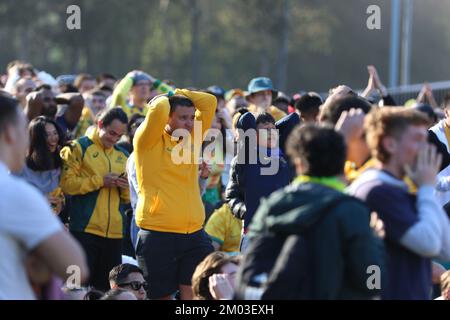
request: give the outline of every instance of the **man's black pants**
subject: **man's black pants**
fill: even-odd
[[[112,268],[122,263],[122,239],[110,239],[87,233],[81,232],[72,232],[72,234],[78,241],[84,249],[87,259],[90,272],[89,285],[101,291],[107,291],[110,289],[109,282],[109,273]]]

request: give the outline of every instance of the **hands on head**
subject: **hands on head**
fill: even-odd
[[[143,71],[139,70],[133,70],[126,75],[129,76],[134,80],[132,81],[136,82],[139,80],[146,79],[150,81],[153,84],[156,80],[154,77],[147,73]]]

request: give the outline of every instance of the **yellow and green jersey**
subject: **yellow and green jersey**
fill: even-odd
[[[220,244],[220,251],[229,252],[227,253],[235,252],[239,252],[243,222],[244,221],[235,217],[232,213],[229,205],[225,203],[222,207],[214,211],[208,221],[205,227],[205,230],[212,240]]]
[[[122,239],[124,231],[124,205],[129,202],[129,190],[116,187],[112,188],[103,187],[103,177],[110,173],[121,174],[125,172],[128,153],[122,149],[115,146],[109,149],[104,148],[99,138],[97,129],[94,129],[89,135],[73,141],[69,146],[64,147],[61,151],[61,156],[63,160],[63,167],[60,184],[63,192],[67,195],[72,195],[71,204],[69,208],[70,222],[70,231],[84,232],[111,239]]]
[[[94,125],[94,121],[90,109],[86,106],[84,106],[80,119],[75,129],[75,138],[77,139],[85,135],[87,130],[90,126]]]

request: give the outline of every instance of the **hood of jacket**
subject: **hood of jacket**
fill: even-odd
[[[314,183],[309,182],[296,185],[291,185],[286,188],[284,193],[279,192],[268,200],[274,204],[271,208],[271,214],[266,217],[265,225],[269,232],[287,234],[298,234],[307,230],[316,223],[336,205],[342,201],[351,198],[343,193],[329,187]],[[283,197],[283,201],[279,203],[279,197]]]

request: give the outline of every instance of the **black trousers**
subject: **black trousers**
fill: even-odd
[[[136,252],[138,263],[144,273],[144,276],[149,284],[148,297],[151,299],[158,299],[172,294],[176,292],[180,285],[191,285],[192,276],[198,264],[209,254],[214,251],[210,238],[203,229],[191,234],[181,234],[153,231],[141,229],[138,234],[138,240]]]
[[[102,237],[87,233],[79,232],[72,232],[72,234],[78,241],[83,248],[86,255],[90,272],[89,285],[101,291],[107,291],[110,289],[109,282],[109,273],[112,268],[122,263],[122,239],[111,239]]]

